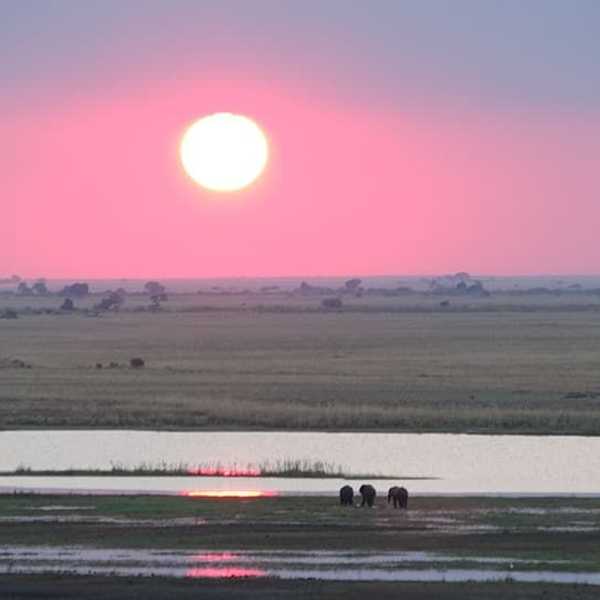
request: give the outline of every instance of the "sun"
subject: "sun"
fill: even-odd
[[[180,158],[186,172],[193,180],[206,189],[221,192],[230,192],[245,188],[258,178],[267,164],[269,151],[266,136],[257,124],[246,116],[223,112],[206,116],[196,121],[185,131],[180,144]]]

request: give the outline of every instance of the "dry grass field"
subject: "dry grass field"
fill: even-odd
[[[250,297],[184,294],[172,296],[162,312],[138,312],[136,307],[148,302],[144,297],[129,299],[124,310],[95,317],[76,314],[23,314],[17,319],[0,319],[0,427],[217,428],[279,428],[335,430],[462,431],[600,434],[600,316],[593,296],[528,298],[498,297],[453,302],[449,310],[439,308],[439,299],[415,295],[405,298],[359,298],[345,304],[343,311],[321,311],[318,300],[254,295]],[[0,298],[0,307],[57,308],[60,298]],[[144,358],[144,369],[128,368],[131,357]],[[14,358],[22,361],[31,368],[15,367]],[[106,368],[111,361],[120,366]]]

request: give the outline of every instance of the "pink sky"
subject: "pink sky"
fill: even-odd
[[[254,78],[242,69],[238,78],[205,75],[202,85],[190,77],[165,85],[151,78],[59,98],[44,105],[31,102],[0,114],[2,176],[0,190],[4,216],[0,221],[0,276],[17,273],[25,277],[185,277],[442,273],[462,270],[493,274],[567,273],[590,274],[600,272],[598,173],[600,150],[600,113],[548,110],[461,107],[458,102],[417,102],[371,104],[344,100],[323,83],[323,94],[295,87],[293,80]],[[202,190],[182,172],[176,148],[186,125],[200,116],[222,110],[243,113],[257,120],[270,138],[272,155],[264,176],[252,188],[229,196]]]

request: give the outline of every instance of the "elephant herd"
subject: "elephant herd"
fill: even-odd
[[[408,492],[406,488],[398,486],[392,486],[388,492],[388,504],[393,502],[393,508],[408,509]],[[375,503],[376,491],[372,485],[368,484],[362,484],[358,490],[362,500],[360,506],[364,506],[373,507]],[[349,485],[344,485],[339,491],[340,503],[343,506],[354,506],[354,489]]]

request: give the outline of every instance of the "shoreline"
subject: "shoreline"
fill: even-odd
[[[391,434],[414,435],[453,435],[480,436],[565,437],[572,437],[593,438],[600,437],[600,431],[592,433],[583,433],[579,431],[517,430],[473,429],[466,430],[454,429],[421,429],[351,428],[289,428],[285,429],[278,427],[214,426],[182,427],[167,426],[163,427],[153,427],[128,425],[127,427],[103,425],[96,427],[89,425],[60,425],[42,426],[26,425],[20,426],[0,427],[0,435],[4,433],[33,432],[79,432],[83,431],[106,432],[115,432],[180,433],[244,433],[315,434]]]

